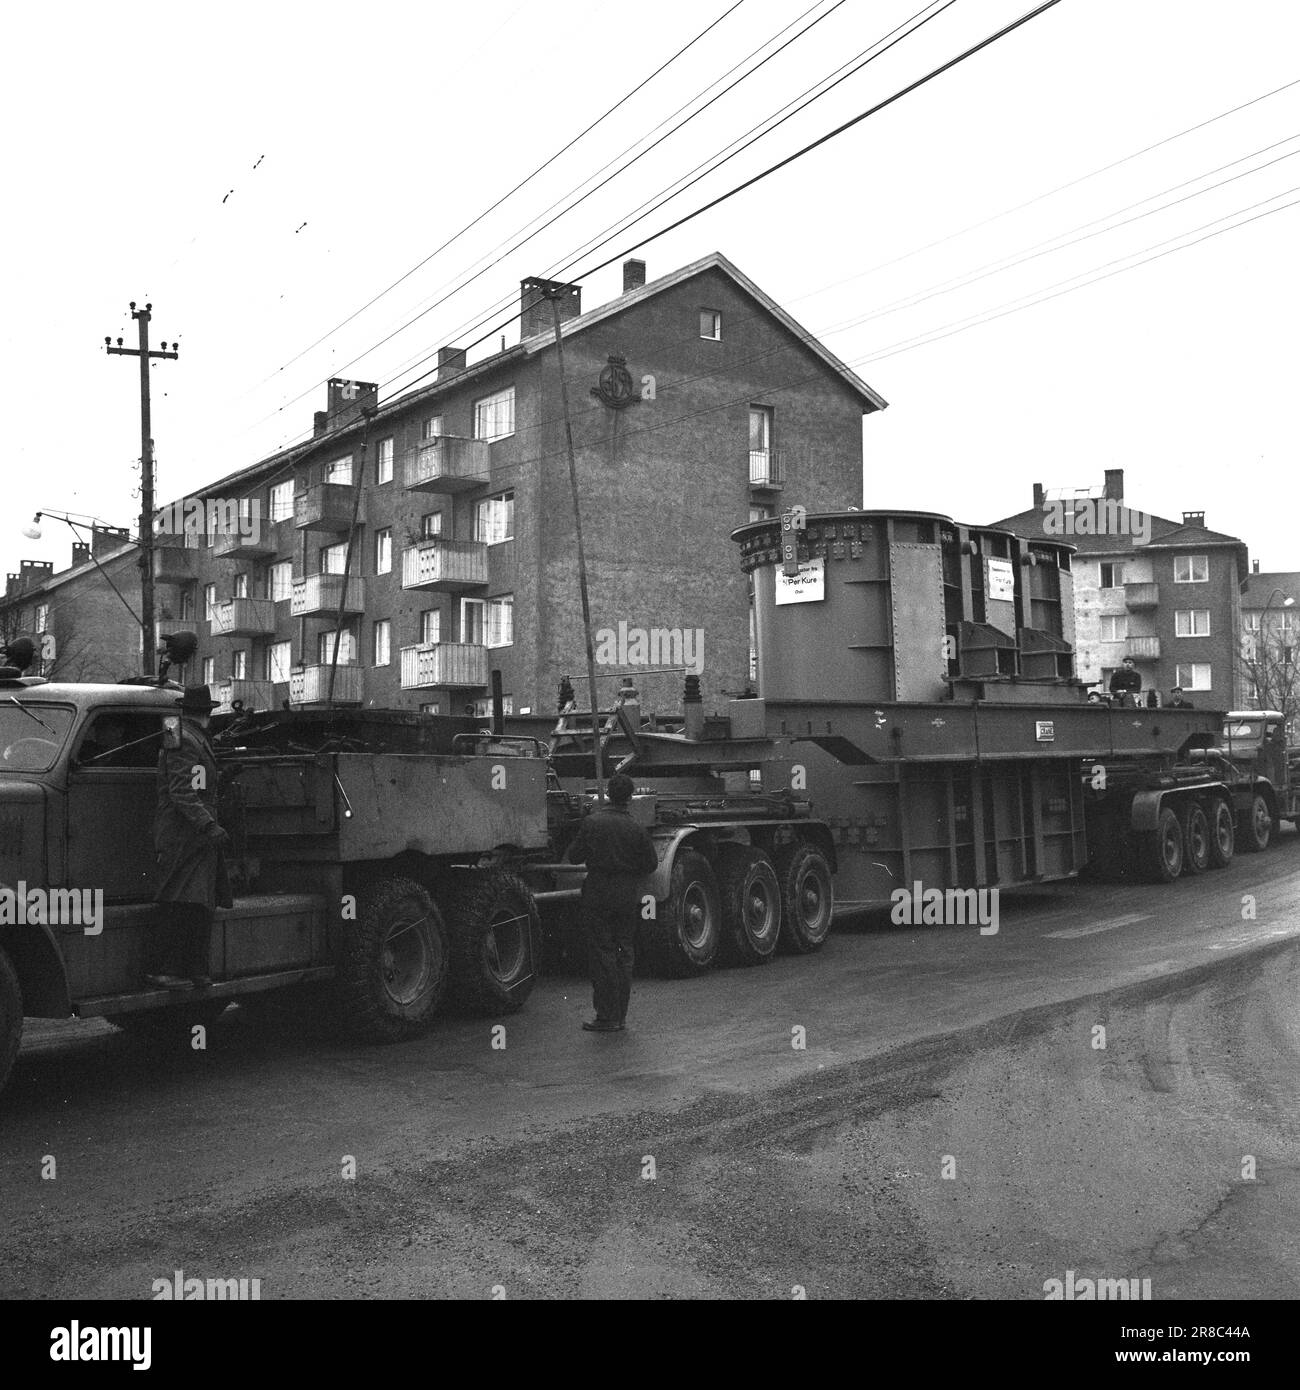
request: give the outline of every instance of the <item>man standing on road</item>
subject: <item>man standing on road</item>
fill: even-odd
[[[163,966],[145,977],[147,982],[170,989],[208,990],[211,931],[216,906],[232,906],[223,852],[230,838],[218,823],[219,770],[207,730],[214,703],[206,685],[186,687],[181,703],[180,747],[160,752],[154,838],[162,878],[155,899],[161,906],[166,946]]]
[[[608,783],[609,805],[588,815],[567,853],[570,863],[586,863],[587,873],[582,889],[581,912],[593,989],[594,1019],[583,1023],[584,1030],[599,1032],[623,1031],[631,992],[635,937],[639,916],[641,880],[655,870],[658,860],[651,835],[628,814],[634,784],[625,774],[615,774]]]
[[[1170,708],[1180,708],[1187,709],[1194,708],[1193,702],[1185,699],[1182,690],[1181,686],[1175,686],[1171,688],[1171,695]]]
[[[1126,655],[1123,659],[1122,665],[1114,671],[1110,679],[1109,688],[1111,694],[1118,697],[1117,703],[1123,707],[1133,707],[1136,703],[1136,696],[1140,692],[1142,683],[1140,674],[1136,669],[1134,658]]]

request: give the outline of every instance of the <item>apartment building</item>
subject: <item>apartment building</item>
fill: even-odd
[[[1146,691],[1163,703],[1176,683],[1193,703],[1223,710],[1236,704],[1241,624],[1240,586],[1247,580],[1248,551],[1241,539],[1208,529],[1204,511],[1185,511],[1180,522],[1132,507],[1125,498],[1123,469],[1112,469],[1100,488],[1049,490],[1035,483],[1032,508],[992,524],[1031,539],[1048,534],[1078,547],[1073,560],[1077,674],[1086,684],[1104,687],[1125,656],[1132,656]]]
[[[1256,560],[1241,594],[1242,638],[1238,672],[1237,703],[1244,708],[1275,708],[1288,715],[1291,742],[1300,742],[1300,610],[1300,572],[1260,572]]]

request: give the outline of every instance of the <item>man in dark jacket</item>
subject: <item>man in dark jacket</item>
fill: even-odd
[[[1117,703],[1124,707],[1133,707],[1136,703],[1136,696],[1140,692],[1142,683],[1140,674],[1136,669],[1134,659],[1130,656],[1125,656],[1122,665],[1113,672],[1109,684],[1110,693],[1118,698]]]
[[[634,783],[624,774],[615,774],[608,783],[609,805],[588,815],[567,854],[570,862],[587,864],[587,873],[582,890],[581,913],[588,950],[595,1018],[581,1025],[588,1031],[606,1032],[623,1031],[631,992],[635,936],[639,918],[641,881],[656,868],[658,860],[651,835],[628,814]]]
[[[230,838],[218,823],[219,770],[207,730],[214,705],[206,685],[187,687],[181,703],[180,747],[160,752],[154,837],[161,877],[156,896],[167,946],[162,967],[145,977],[149,983],[171,989],[193,988],[201,991],[210,988],[209,967],[211,932],[216,906],[229,907],[232,902],[223,853]]]
[[[1185,699],[1182,690],[1181,686],[1175,686],[1171,688],[1171,699],[1169,707],[1187,709],[1194,708],[1193,702]]]

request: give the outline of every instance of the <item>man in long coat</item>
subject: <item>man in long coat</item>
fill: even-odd
[[[160,751],[154,837],[161,877],[157,893],[165,949],[159,970],[144,977],[149,983],[171,989],[208,990],[211,933],[216,907],[233,905],[223,853],[230,839],[218,822],[219,768],[207,731],[214,703],[206,685],[186,687],[181,704],[180,747]]]

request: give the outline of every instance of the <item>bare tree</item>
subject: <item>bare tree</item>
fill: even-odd
[[[1259,632],[1243,634],[1238,660],[1238,674],[1245,690],[1258,708],[1279,710],[1293,726],[1300,709],[1300,646],[1290,613],[1262,612]]]

